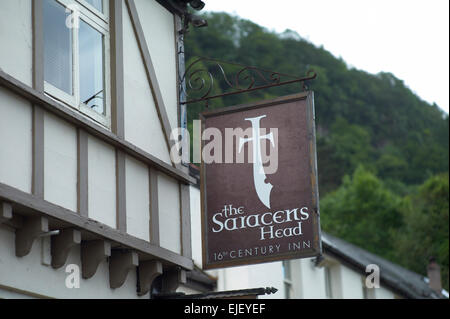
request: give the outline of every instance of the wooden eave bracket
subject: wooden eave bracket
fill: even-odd
[[[109,265],[109,271],[110,287],[113,289],[120,288],[124,283],[130,270],[131,270],[139,265],[139,261],[138,254],[133,251],[129,251],[113,250],[111,254]]]
[[[51,240],[51,253],[52,259],[51,263],[53,268],[57,269],[63,266],[66,262],[70,251],[72,247],[81,243],[81,233],[79,230],[71,229],[65,229],[61,230],[60,234],[52,237]]]
[[[11,221],[13,217],[12,205],[8,203],[4,202],[0,202],[0,224],[4,223],[5,222]]]
[[[163,266],[161,262],[157,261],[146,261],[141,263],[140,264],[138,269],[139,273],[139,285],[138,296],[142,296],[146,294],[150,291],[153,281],[159,276],[163,274]]]
[[[107,241],[103,240],[94,240],[92,241],[83,241],[81,245],[81,254],[82,272],[82,276],[84,279],[88,279],[94,276],[98,268],[99,264],[111,256],[111,243]]]
[[[165,293],[171,293],[175,292],[178,288],[180,284],[186,284],[187,280],[187,275],[186,271],[178,267],[170,269],[166,272],[164,272],[162,280],[162,292]]]
[[[23,219],[23,223],[22,227],[16,230],[15,235],[15,249],[17,257],[23,257],[29,254],[31,250],[34,240],[38,238],[42,234],[48,232],[49,228],[48,219],[44,217],[28,217]]]
[[[15,229],[19,229],[23,227],[23,217],[16,214],[14,214],[12,205],[10,203],[6,202],[0,202],[0,225],[3,224],[7,226],[11,227]]]

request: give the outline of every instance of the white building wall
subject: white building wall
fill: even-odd
[[[126,200],[127,222],[127,233],[138,238],[148,241],[150,241],[150,201],[149,194],[150,190],[149,185],[149,171],[146,165],[126,155]]]
[[[341,279],[341,284],[342,298],[347,299],[363,299],[363,287],[362,283],[363,283],[361,274],[358,273],[353,270],[342,265],[340,265]]]
[[[130,271],[124,284],[120,289],[111,289],[109,286],[109,268],[106,258],[100,265],[95,275],[91,278],[87,280],[80,278],[80,289],[70,289],[66,287],[66,280],[71,273],[66,273],[67,264],[77,265],[81,272],[80,246],[78,245],[72,249],[65,265],[61,268],[55,270],[50,266],[45,266],[41,264],[43,251],[41,240],[36,240],[29,255],[19,258],[15,256],[15,237],[14,230],[0,226],[0,296],[20,298],[28,296],[51,298],[74,299],[105,299],[110,298],[119,299],[138,298],[136,294],[136,271]],[[148,294],[140,298],[149,299]],[[14,293],[11,297],[11,292]]]
[[[166,163],[171,164],[170,156],[156,108],[148,78],[145,71],[144,65],[127,8],[124,5],[123,12],[124,72],[124,106],[125,138],[126,140],[158,158]]]
[[[338,263],[334,263],[332,264],[327,266],[329,269],[330,278],[331,294],[331,298],[334,299],[342,299],[343,297],[343,286],[345,283],[341,280],[343,279],[342,274],[342,266]]]
[[[281,260],[280,262],[274,262],[263,264],[254,265],[248,266],[249,270],[249,280],[250,286],[247,288],[259,288],[274,287],[278,289],[277,293],[273,295],[266,295],[257,297],[260,299],[285,299],[284,283],[283,268]]]
[[[32,185],[32,108],[30,104],[18,96],[11,93],[3,87],[0,87],[0,182],[9,185],[27,193],[31,193]],[[12,1],[0,1],[0,10],[4,2],[14,2]]]
[[[32,55],[33,51],[32,28],[32,0],[2,0],[0,3],[0,42],[2,45],[2,49],[0,49],[0,69],[29,86],[32,86]]]
[[[209,274],[218,278],[217,287],[218,291],[224,291],[246,289],[259,288],[274,287],[279,290],[276,294],[272,295],[259,296],[259,299],[281,299],[285,298],[284,286],[284,282],[282,262],[271,262],[273,263],[259,264],[247,266],[241,266],[207,271]]]
[[[113,228],[117,228],[116,215],[116,161],[114,148],[96,138],[89,136],[88,141],[88,212],[89,218],[100,222]]]
[[[156,1],[142,0],[136,0],[136,5],[150,53],[168,116],[172,129],[178,127],[177,96],[177,73],[176,62],[177,56],[175,40],[175,35],[174,16]]]
[[[249,277],[249,271],[248,267],[242,266],[241,267],[227,268],[220,269],[208,271],[210,274],[219,278],[217,285],[218,291],[222,291],[242,289],[248,289],[250,286]]]
[[[169,177],[162,174],[158,174],[158,189],[159,211],[159,223],[160,243],[161,247],[165,248],[179,254],[181,253],[181,219],[180,194],[179,185],[177,181]]]
[[[44,118],[44,199],[57,205],[66,208],[75,212],[77,211],[77,177],[78,173],[77,164],[77,132],[75,127],[51,114],[46,112]]]
[[[293,290],[294,294],[293,295],[294,298],[317,299],[325,298],[326,294],[325,287],[325,278],[324,269],[316,267],[315,266],[311,258],[306,259],[292,260],[291,263],[292,274]]]
[[[96,274],[91,280],[81,280],[81,289],[67,289],[64,284],[67,276],[63,268],[57,270],[41,264],[42,244],[41,239],[35,242],[30,254],[22,258],[15,257],[14,230],[0,225],[0,296],[21,297],[27,296],[65,298],[136,298],[136,274],[131,270],[124,286],[115,290],[109,289],[109,269],[106,260],[100,265]],[[123,8],[125,131],[126,140],[170,165],[169,153],[144,66],[127,8],[124,3]],[[0,182],[28,193],[32,192],[32,107],[30,103],[0,86]],[[77,184],[78,174],[77,133],[75,127],[45,111],[44,126],[44,200],[73,211],[77,211]],[[177,126],[177,91],[174,16],[155,1],[137,1],[137,6],[157,75],[171,126]],[[0,43],[8,43],[8,50],[0,49],[0,69],[27,85],[32,87],[32,57],[33,53],[32,24],[32,0],[0,0]],[[116,191],[116,153],[114,148],[92,136],[88,136],[88,217],[113,228],[117,228]],[[127,231],[130,235],[146,240],[150,239],[150,208],[148,167],[144,164],[127,156],[126,170]],[[158,179],[159,191],[159,209],[161,246],[177,253],[181,253],[180,195],[178,182],[161,173]],[[68,264],[81,265],[79,245],[70,252]]]

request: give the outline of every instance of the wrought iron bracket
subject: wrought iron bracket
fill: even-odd
[[[222,61],[210,58],[200,57],[192,62],[186,69],[185,74],[181,77],[180,84],[180,92],[183,92],[187,100],[179,102],[184,105],[204,101],[207,107],[209,100],[244,93],[295,83],[301,83],[303,91],[307,89],[306,82],[314,79],[318,76],[313,70],[309,70],[304,78],[268,70],[257,67]],[[218,94],[214,93],[214,83],[219,80],[226,84],[227,92]],[[226,73],[225,69],[233,69],[232,75]],[[196,96],[190,98],[193,94]]]

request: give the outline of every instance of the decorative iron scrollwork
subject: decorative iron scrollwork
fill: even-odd
[[[305,77],[301,78],[291,75],[267,70],[251,66],[221,61],[216,59],[202,57],[197,59],[186,68],[186,72],[181,79],[181,89],[187,99],[180,104],[186,104],[204,101],[207,102],[212,99],[274,87],[284,85],[295,83],[301,83],[304,91],[306,88],[306,81],[315,79],[318,75],[312,70],[308,71]],[[215,82],[223,91],[219,94],[214,93],[214,88]]]

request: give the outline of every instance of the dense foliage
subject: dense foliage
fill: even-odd
[[[301,38],[297,33],[288,30],[281,34],[271,32],[249,21],[221,13],[204,14],[210,25],[206,28],[192,29],[186,38],[187,66],[199,55],[259,67],[284,73],[302,76],[310,69],[314,69],[319,77],[308,85],[315,93],[319,181],[323,227],[327,231],[425,275],[427,261],[430,256],[435,256],[442,265],[447,289],[448,281],[448,175],[438,175],[449,171],[449,117],[436,106],[423,101],[391,73],[370,74],[350,67],[341,59]],[[299,85],[290,85],[211,101],[211,107],[220,107],[296,93],[300,90]],[[203,109],[203,104],[193,104],[188,107],[188,124],[198,117],[198,112]],[[213,85],[218,93],[227,87],[222,80]]]

